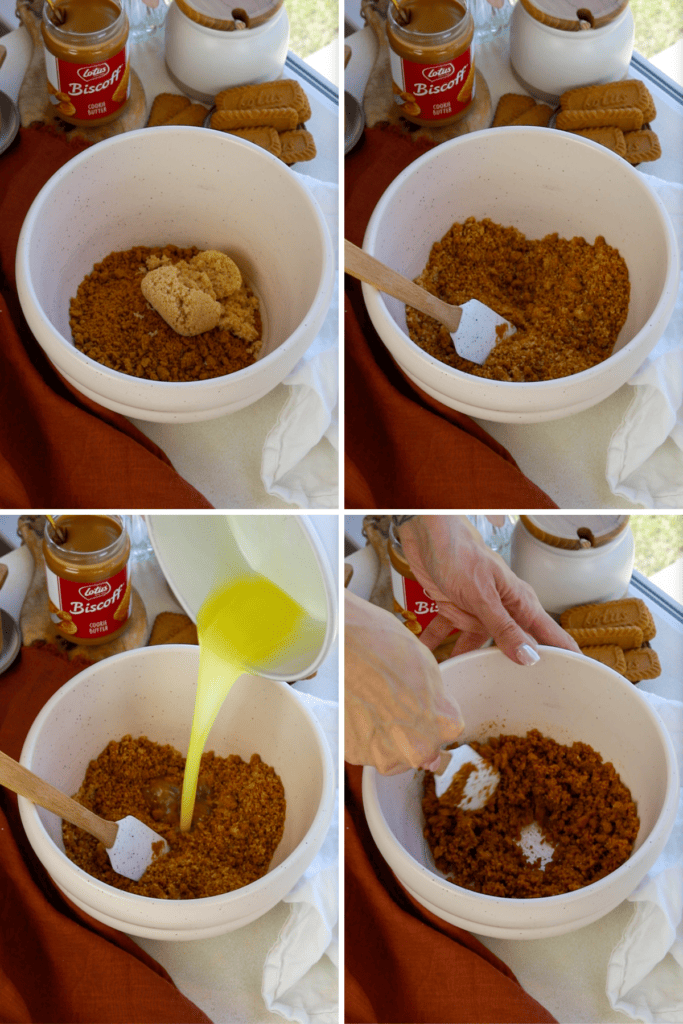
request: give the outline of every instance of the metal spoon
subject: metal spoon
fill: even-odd
[[[0,750],[0,783],[13,791],[86,831],[102,842],[106,849],[113,868],[119,874],[136,881],[140,879],[149,865],[159,856],[168,852],[169,848],[167,841],[132,815],[115,822],[101,818],[30,771]]]
[[[503,340],[515,332],[515,327],[484,304],[475,299],[470,300],[459,306],[448,304],[362,250],[345,239],[345,271],[354,277],[369,284],[441,322],[449,332],[457,353],[463,358],[481,365],[498,342]]]

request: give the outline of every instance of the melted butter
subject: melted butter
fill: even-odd
[[[206,599],[198,614],[197,627],[200,649],[200,659],[195,706],[182,790],[180,829],[186,832],[191,826],[201,758],[210,730],[221,707],[236,680],[244,673],[258,674],[275,668],[285,655],[298,651],[304,652],[320,646],[324,633],[323,625],[309,616],[297,602],[266,577],[256,573],[242,576],[224,585]]]

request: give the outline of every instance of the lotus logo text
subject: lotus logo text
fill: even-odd
[[[78,77],[83,81],[87,81],[95,79],[99,79],[108,75],[110,71],[109,65],[105,63],[94,65],[89,65],[82,67],[77,70]]]
[[[107,581],[94,584],[89,584],[79,588],[79,595],[86,600],[105,597],[111,592],[111,584]]]
[[[437,81],[449,78],[455,75],[455,67],[451,62],[436,66],[427,66],[423,72],[423,76],[429,81]]]

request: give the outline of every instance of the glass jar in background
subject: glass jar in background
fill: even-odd
[[[489,548],[500,555],[509,566],[511,554],[511,545],[516,516],[502,514],[500,515],[471,515],[467,517],[477,529],[485,543]]]
[[[132,42],[139,41],[152,37],[164,24],[169,5],[168,0],[121,0],[123,8],[127,15],[130,27],[130,38]]]
[[[479,43],[484,43],[500,34],[510,23],[512,12],[512,6],[509,0],[503,0],[500,7],[493,6],[488,0],[468,0],[468,5],[471,9],[474,22],[474,38]]]

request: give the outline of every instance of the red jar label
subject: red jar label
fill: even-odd
[[[392,567],[391,573],[394,602],[399,606],[396,610],[403,616],[409,629],[418,637],[426,627],[438,613],[438,604],[426,594],[419,582],[403,576]],[[458,629],[454,627],[447,636],[452,636],[458,633]]]
[[[47,587],[52,619],[66,638],[76,641],[105,639],[112,634],[118,632],[129,618],[131,605],[128,565],[112,577],[94,582],[84,583],[59,577],[46,566]]]
[[[474,96],[475,70],[469,47],[455,59],[436,65],[419,64],[401,57],[390,49],[390,58],[395,100],[407,117],[415,117],[425,121],[439,121],[453,118],[468,108]]]
[[[46,49],[45,55],[48,90],[51,102],[56,106],[56,113],[81,121],[97,121],[116,113],[127,100],[129,89],[129,76],[127,70],[126,47],[115,55],[97,63],[84,64],[72,63],[56,57]]]

